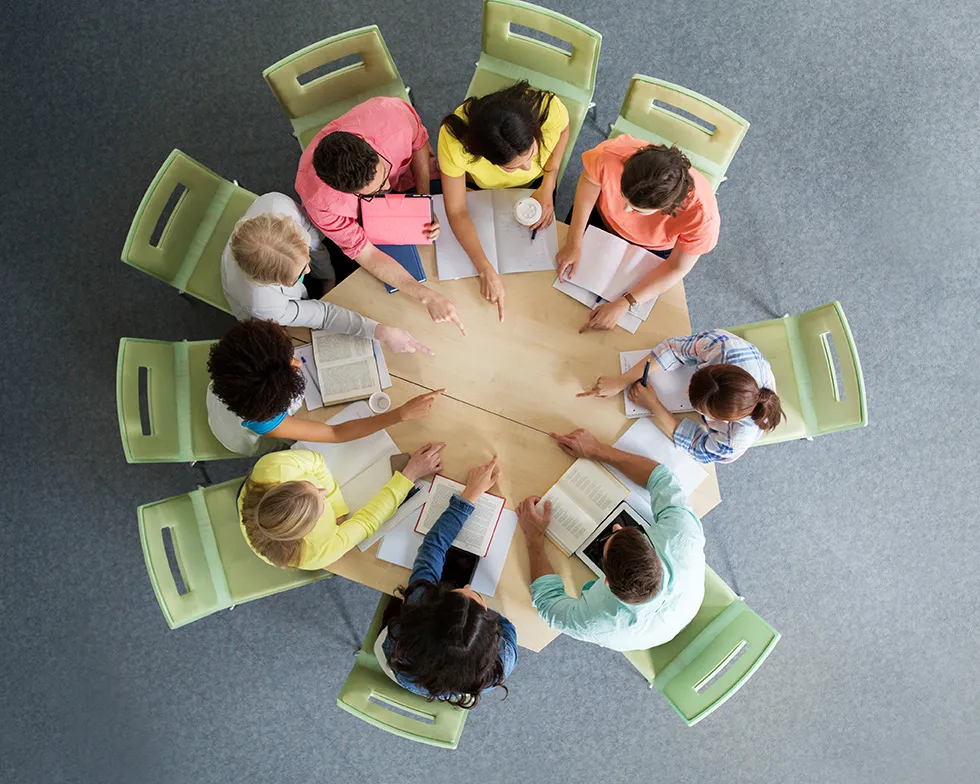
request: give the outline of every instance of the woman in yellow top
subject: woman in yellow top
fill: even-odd
[[[488,260],[467,210],[465,197],[467,180],[480,189],[534,187],[533,198],[542,205],[542,217],[532,228],[545,228],[554,221],[554,193],[568,138],[568,111],[559,98],[552,93],[533,90],[525,80],[512,86],[480,98],[469,98],[442,122],[438,144],[438,153],[446,211],[452,231],[479,273],[482,296],[498,307],[499,321],[504,321],[504,287],[499,275]]]
[[[414,452],[403,471],[395,473],[390,481],[364,507],[345,519],[349,511],[339,488],[320,454],[307,450],[290,450],[271,453],[259,459],[246,479],[238,499],[241,525],[247,542],[260,558],[275,566],[313,570],[325,568],[372,534],[389,519],[411,490],[416,480],[442,470],[440,452],[445,443],[426,445]]]

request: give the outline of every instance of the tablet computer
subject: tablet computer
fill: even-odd
[[[582,561],[599,577],[606,577],[602,569],[603,551],[607,540],[613,532],[613,526],[618,524],[624,527],[636,527],[647,531],[648,523],[625,501],[619,504],[616,508],[576,552]]]
[[[480,559],[477,555],[451,545],[447,551],[440,582],[448,582],[456,588],[462,588],[471,583]]]

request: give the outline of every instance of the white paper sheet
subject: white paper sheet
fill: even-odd
[[[515,205],[522,199],[530,197],[533,191],[529,189],[503,189],[491,191],[494,208],[494,224],[497,258],[495,266],[501,274],[552,270],[556,268],[555,259],[557,252],[557,231],[555,222],[546,228],[538,230],[533,241],[531,237],[532,231],[518,222],[514,215]]]
[[[685,365],[668,372],[653,372],[653,366],[647,383],[652,385],[660,400],[667,409],[675,413],[684,413],[693,411],[688,394],[688,390],[691,378],[697,370],[697,366],[689,366]],[[653,349],[624,352],[620,352],[621,372],[625,373],[639,362],[645,361]],[[626,417],[633,419],[650,415],[650,410],[633,402],[628,398],[629,387],[623,391]]]
[[[486,596],[494,596],[517,526],[517,516],[515,512],[505,508],[502,512],[488,554],[479,560],[472,584],[473,589]],[[382,560],[411,569],[416,555],[424,537],[414,530],[418,515],[411,515],[387,532],[382,541],[376,556]]]
[[[358,547],[362,552],[366,551],[389,532],[407,520],[411,520],[413,524],[417,521],[420,511],[425,502],[431,482],[424,480],[419,480],[415,483],[419,491],[415,495],[408,499],[399,506],[394,515],[387,521],[370,537],[361,542]]]
[[[664,260],[644,249],[633,245],[618,237],[590,225],[583,236],[581,260],[574,275],[574,283],[610,301],[617,299],[641,281]],[[653,300],[640,306],[636,314],[645,321],[656,300]]]
[[[688,495],[707,477],[707,472],[686,452],[677,448],[669,438],[649,419],[644,418],[636,421],[614,446],[620,450],[649,457],[663,464],[672,470],[683,491]],[[615,468],[607,465],[610,470],[631,490],[626,502],[652,525],[651,499],[647,490],[633,482]]]
[[[304,391],[304,399],[307,409],[312,411],[323,407],[323,401],[320,392],[315,360],[312,343],[300,345],[294,349],[294,356],[304,362],[302,373],[306,383]],[[390,388],[392,383],[380,342],[374,339],[373,347],[382,389]]]
[[[606,301],[580,286],[558,278],[554,281],[553,288],[558,290],[590,308],[591,310]],[[643,322],[637,315],[627,311],[617,322],[618,326],[634,335]]]
[[[434,243],[436,256],[438,280],[451,280],[478,276],[477,272],[465,251],[456,238],[451,229],[445,207],[444,198],[442,194],[431,197],[433,208],[442,228],[439,236]],[[467,209],[488,260],[497,270],[496,259],[497,259],[492,191],[470,191],[466,195]]]

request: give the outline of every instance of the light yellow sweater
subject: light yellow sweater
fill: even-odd
[[[324,512],[311,532],[304,537],[297,567],[306,570],[324,569],[372,534],[391,517],[413,487],[413,483],[398,471],[363,508],[339,525],[336,520],[349,512],[340,489],[319,453],[308,450],[286,450],[265,455],[257,461],[250,474],[250,480],[258,483],[277,484],[289,481],[306,481],[327,490]],[[242,531],[250,547],[255,550],[248,538],[241,515],[244,496],[244,489],[237,500]],[[266,558],[256,551],[257,556],[270,563]]]

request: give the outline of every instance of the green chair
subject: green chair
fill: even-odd
[[[119,345],[117,365],[117,412],[124,454],[129,463],[172,462],[191,462],[242,457],[223,446],[212,433],[208,421],[206,393],[210,378],[206,367],[210,348],[216,341],[176,342],[122,338]],[[140,403],[142,385],[146,406],[147,422],[143,421]]]
[[[840,303],[833,302],[797,315],[737,326],[728,330],[757,346],[771,364],[785,418],[780,425],[757,441],[756,445],[775,443],[863,427],[869,423],[863,377],[856,347]]]
[[[466,96],[482,96],[499,90],[525,79],[535,88],[552,92],[560,97],[569,112],[569,138],[558,177],[560,182],[587,113],[594,105],[593,98],[601,41],[600,33],[572,19],[545,8],[516,0],[484,0],[481,54]],[[555,45],[539,41],[513,29],[514,24],[556,38],[569,45],[570,53]]]
[[[153,589],[169,627],[174,629],[224,609],[310,583],[331,576],[328,572],[276,568],[259,559],[247,544],[240,526],[237,504],[238,492],[245,478],[239,478],[172,498],[140,506],[138,512],[140,537],[147,568]],[[165,534],[170,538],[177,568],[172,570],[164,540]],[[178,584],[175,571],[179,573],[182,586]]]
[[[314,44],[286,57],[263,71],[263,76],[292,125],[295,136],[303,150],[325,125],[370,98],[380,96],[397,97],[409,102],[409,91],[403,82],[378,27],[373,25],[342,33]],[[339,60],[359,55],[360,61],[317,76],[312,74]],[[300,79],[308,75],[314,76],[301,84]]]
[[[220,259],[224,248],[238,221],[257,196],[249,191],[221,177],[178,150],[174,150],[166,160],[146,191],[129,231],[122,254],[122,261],[226,312],[231,312],[223,292],[220,273]],[[154,235],[166,208],[176,191],[183,188],[157,240]]]
[[[374,653],[374,646],[381,629],[382,618],[391,597],[383,594],[364,641],[356,656],[356,661],[337,698],[337,706],[374,726],[403,738],[444,748],[455,749],[459,742],[468,711],[440,701],[430,702],[424,698],[402,688],[384,673]]]
[[[645,650],[629,651],[623,654],[648,681],[651,688],[656,687],[686,723],[692,726],[716,709],[744,685],[770,653],[780,638],[779,633],[774,630],[722,581],[710,567],[705,568],[705,596],[698,614],[676,637],[666,644]]]
[[[652,77],[636,74],[632,78],[617,119],[610,129],[610,139],[623,133],[661,145],[675,145],[685,152],[694,167],[707,178],[715,191],[725,178],[725,174],[749,127],[749,122],[716,102],[691,90]]]

